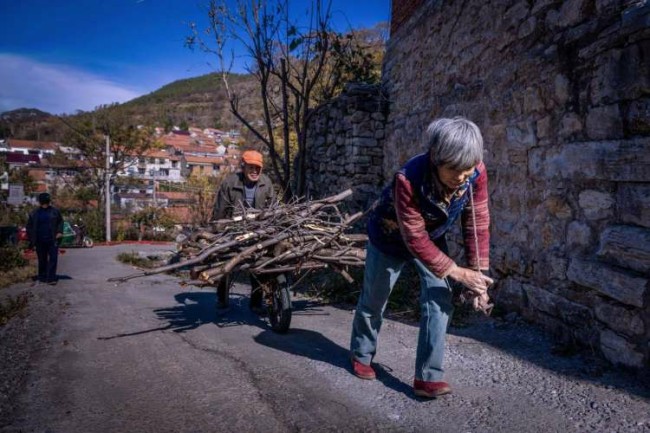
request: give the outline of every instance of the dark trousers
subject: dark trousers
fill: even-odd
[[[45,242],[37,242],[35,246],[38,260],[38,280],[44,282],[52,282],[56,280],[56,274],[58,258],[58,247],[56,241],[49,241]]]
[[[251,293],[249,305],[252,308],[262,307],[263,302],[263,292],[260,284],[267,280],[270,277],[257,277],[250,275],[251,289]],[[231,284],[231,276],[226,276],[220,280],[217,289],[217,301],[219,306],[223,307],[227,307],[229,302],[229,292]]]

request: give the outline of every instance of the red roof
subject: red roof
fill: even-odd
[[[224,164],[224,159],[221,157],[209,157],[197,156],[185,155],[185,159],[187,163],[200,164]]]
[[[162,198],[165,198],[169,200],[193,200],[194,198],[194,194],[185,192],[161,192],[157,195]]]
[[[10,147],[16,147],[33,149],[50,150],[55,151],[59,147],[59,143],[53,142],[38,141],[26,140],[19,140],[11,138],[8,141]]]

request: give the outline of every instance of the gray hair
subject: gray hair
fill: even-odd
[[[463,117],[456,117],[452,118],[441,118],[434,121],[429,125],[426,131],[426,137],[432,163],[437,166],[446,165],[455,170],[465,170],[473,167],[483,160],[483,139],[480,130],[476,124],[469,120]]]

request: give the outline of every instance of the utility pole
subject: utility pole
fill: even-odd
[[[106,143],[106,159],[105,182],[105,198],[106,228],[106,242],[111,242],[111,214],[110,191],[110,139],[109,135],[105,135]]]
[[[155,168],[151,170],[152,175],[153,193],[153,206],[156,207],[157,207],[156,195],[156,172]]]

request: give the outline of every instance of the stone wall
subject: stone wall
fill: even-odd
[[[492,271],[498,278],[498,302],[506,309],[517,312],[551,330],[567,341],[590,345],[614,363],[650,370],[650,95],[650,5],[645,1],[593,0],[481,1],[446,2],[427,0],[390,36],[384,66],[384,89],[390,102],[383,151],[383,174],[389,174],[422,148],[422,130],[436,117],[464,115],[476,122],[484,133],[491,194],[492,234]],[[365,132],[369,140],[376,139],[371,131]],[[380,160],[381,154],[372,154],[371,160]]]
[[[358,211],[366,209],[371,201],[377,197],[382,185],[383,152],[382,147],[387,104],[378,86],[358,84],[349,84],[341,96],[329,104],[319,107],[313,115],[308,132],[307,146],[308,150],[307,171],[307,181],[308,195],[314,198],[321,198],[339,193],[349,188],[354,190],[352,198],[347,201],[350,211]]]

